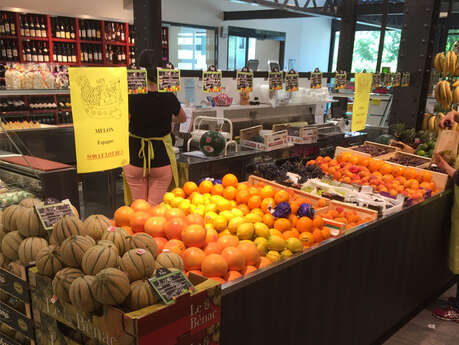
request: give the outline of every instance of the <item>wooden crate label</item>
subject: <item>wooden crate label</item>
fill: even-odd
[[[1,268],[0,271],[0,289],[1,289],[15,297],[23,301],[29,303],[30,299],[27,282],[18,277],[5,269]]]
[[[172,272],[166,268],[158,269],[154,278],[148,279],[152,287],[156,292],[160,296],[164,303],[169,304],[174,302],[175,298],[185,292],[191,291],[195,290],[194,289],[193,285],[183,273],[182,271],[176,271]]]
[[[32,320],[27,318],[26,316],[20,313],[3,302],[0,301],[0,320],[2,321],[31,339],[34,339],[34,325]]]

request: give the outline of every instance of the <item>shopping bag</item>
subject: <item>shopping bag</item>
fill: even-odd
[[[458,150],[459,138],[459,132],[455,130],[442,130],[438,136],[434,150],[434,154],[440,154],[450,166],[454,166]]]

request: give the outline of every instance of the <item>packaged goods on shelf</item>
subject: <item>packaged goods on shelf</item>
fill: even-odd
[[[241,130],[240,133],[240,142],[241,146],[254,149],[265,151],[271,151],[276,149],[283,148],[288,146],[288,131],[283,131],[275,132],[263,130],[263,126],[259,125]]]
[[[12,65],[8,65],[5,74],[5,83],[7,89],[52,89],[68,87],[68,75],[65,66],[53,66],[46,64],[14,64]]]

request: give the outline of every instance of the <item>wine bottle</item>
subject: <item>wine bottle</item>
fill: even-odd
[[[76,63],[77,62],[76,49],[75,45],[72,45],[72,63]]]
[[[60,34],[61,38],[66,38],[66,35],[64,21],[61,19],[59,20],[60,24]]]
[[[26,61],[31,62],[32,60],[32,51],[30,45],[30,41],[27,42],[26,55]]]
[[[3,13],[2,18],[3,16],[3,21],[4,31],[5,35],[10,35],[10,25],[7,14],[5,13]]]
[[[38,62],[38,57],[37,50],[35,45],[36,44],[32,42],[32,61],[34,62]]]
[[[49,62],[50,61],[49,52],[46,42],[45,44],[44,42],[43,46],[43,50],[44,60],[45,62]]]
[[[91,36],[94,41],[96,38],[96,30],[94,22],[91,27]]]
[[[60,45],[56,45],[55,47],[57,52],[57,61],[59,62],[63,62],[63,58],[61,49]]]
[[[10,17],[10,34],[14,36],[15,34],[16,36],[16,31],[15,18],[13,14]]]
[[[0,13],[0,35],[4,35],[5,33],[4,17],[3,13]]]
[[[12,53],[11,45],[9,41],[10,40],[6,40],[6,60],[8,61],[12,61],[13,56]]]
[[[65,29],[65,37],[66,39],[70,39],[71,38],[70,29],[70,24],[68,20],[67,19],[64,21]]]
[[[29,37],[30,35],[30,28],[28,20],[28,17],[26,16],[24,16],[24,36]]]
[[[121,34],[120,32],[121,41],[124,42],[125,42],[126,37],[125,36],[124,24],[120,24]]]
[[[70,29],[70,37],[71,39],[75,39],[75,28],[73,23],[73,19],[71,22]]]
[[[43,53],[42,46],[43,45],[39,44],[37,52],[38,56],[38,62],[44,62],[44,57]]]
[[[101,34],[100,25],[96,24],[95,23],[96,29],[96,35],[95,39],[100,40],[101,38]]]
[[[41,22],[40,26],[41,30],[41,35],[43,38],[47,37],[47,32],[45,22],[45,18],[43,17],[41,17]]]
[[[4,40],[0,40],[0,48],[1,60],[7,60],[7,53],[6,42]]]
[[[34,26],[33,18],[31,15],[29,18],[29,26],[30,36],[32,37],[36,37],[35,24]]]
[[[35,29],[36,37],[41,37],[41,27],[39,23],[39,18],[37,17],[35,17]]]

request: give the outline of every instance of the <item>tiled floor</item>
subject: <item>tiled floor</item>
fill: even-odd
[[[433,309],[446,305],[446,301],[449,296],[454,296],[456,292],[456,287],[454,286],[439,298],[437,301],[421,312],[387,341],[383,345],[459,345],[459,323],[437,320],[431,314]]]

